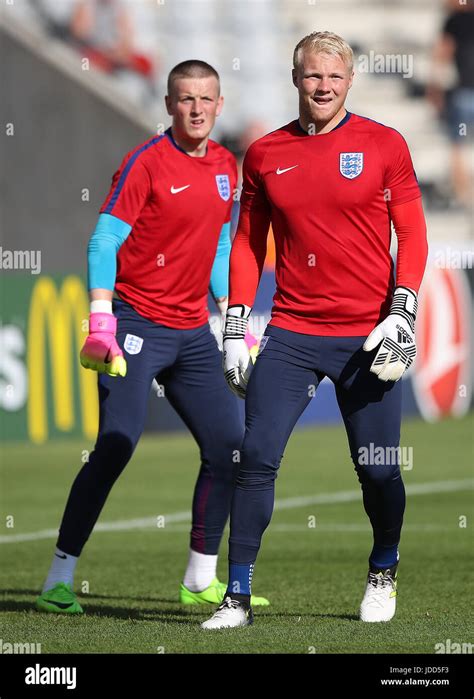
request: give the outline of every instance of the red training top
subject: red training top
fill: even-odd
[[[271,220],[276,245],[276,285],[271,324],[292,331],[314,335],[365,336],[388,314],[393,292],[393,263],[390,253],[391,219],[400,226],[397,272],[397,283],[418,291],[426,261],[426,231],[419,190],[408,148],[402,136],[395,130],[363,117],[348,113],[335,129],[325,134],[309,135],[295,121],[259,139],[251,145],[244,160],[240,218],[230,260],[230,304],[253,304],[265,257],[268,228]]]
[[[168,129],[164,134],[152,138],[126,155],[118,171],[114,174],[110,191],[100,211],[114,216],[131,225],[132,230],[118,252],[115,288],[120,298],[127,302],[141,315],[155,322],[172,328],[189,329],[205,324],[208,319],[207,296],[212,266],[215,258],[218,240],[223,224],[230,221],[233,194],[237,180],[237,170],[234,156],[225,148],[210,140],[205,157],[191,157],[177,145]]]

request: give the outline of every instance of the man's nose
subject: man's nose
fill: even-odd
[[[319,83],[316,91],[319,92],[329,92],[330,90],[330,83],[329,78],[325,77],[321,79]]]

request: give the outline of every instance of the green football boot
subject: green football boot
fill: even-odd
[[[65,614],[82,614],[83,610],[77,599],[77,595],[73,592],[69,583],[58,582],[53,588],[41,594],[36,601],[36,606],[38,610],[45,612]]]
[[[207,588],[200,592],[192,592],[182,584],[180,587],[179,600],[181,604],[191,605],[192,604],[221,604],[227,590],[227,585],[215,578]],[[251,595],[251,606],[267,606],[271,603],[265,598]]]

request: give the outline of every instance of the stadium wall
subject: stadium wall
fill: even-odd
[[[54,50],[54,40],[44,45],[45,40],[35,34],[28,39],[24,31],[20,42],[6,26],[0,26],[0,52],[3,78],[0,111],[4,132],[1,142],[2,244],[4,250],[41,251],[41,272],[50,274],[64,271],[83,271],[88,240],[97,218],[98,209],[106,195],[113,172],[117,169],[124,154],[153,134],[110,95],[105,81],[91,71],[83,70],[80,57],[70,50],[59,46]]]

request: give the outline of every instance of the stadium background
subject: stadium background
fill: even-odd
[[[1,177],[6,204],[3,215],[3,250],[41,250],[41,274],[2,270],[2,336],[1,403],[3,436],[40,442],[58,435],[94,436],[96,415],[94,377],[79,369],[77,350],[85,336],[80,322],[88,316],[85,289],[86,245],[111,178],[124,153],[169,123],[163,104],[167,71],[179,61],[195,55],[214,64],[220,70],[226,103],[213,137],[230,146],[240,159],[251,140],[295,117],[296,94],[290,80],[291,51],[298,38],[314,28],[331,27],[354,46],[356,78],[349,96],[348,109],[399,129],[408,141],[424,197],[430,241],[430,261],[422,291],[421,316],[418,323],[419,357],[405,384],[404,412],[431,419],[464,414],[472,404],[472,212],[456,205],[450,181],[448,136],[425,94],[429,80],[432,49],[447,9],[439,2],[404,3],[277,0],[273,2],[157,2],[138,0],[123,3],[132,20],[134,43],[151,62],[148,76],[129,70],[106,70],[89,47],[74,41],[69,27],[76,2],[68,0],[56,2],[18,0],[2,9],[1,41],[5,83],[2,96],[3,124],[13,124],[14,133],[2,139],[4,169]],[[301,420],[302,425],[339,420],[332,384],[325,381]],[[182,425],[167,403],[151,395],[147,430],[182,429]],[[274,286],[271,245],[255,311],[268,318]],[[400,57],[400,63],[382,65],[381,72],[375,61],[381,56]],[[472,149],[466,158],[472,164]]]
[[[3,80],[1,111],[5,132],[1,138],[2,251],[41,251],[41,274],[24,269],[1,269],[0,405],[3,472],[33,480],[37,463],[47,472],[48,460],[41,449],[48,444],[58,466],[65,439],[90,450],[95,435],[97,416],[94,373],[81,370],[77,354],[83,342],[88,305],[85,282],[86,246],[112,175],[125,152],[169,124],[163,104],[167,71],[179,61],[195,56],[211,63],[220,71],[225,105],[213,136],[233,149],[239,159],[252,139],[296,117],[297,96],[289,78],[294,44],[309,31],[328,29],[343,35],[355,49],[355,81],[348,100],[348,109],[399,129],[408,142],[424,197],[429,232],[430,254],[418,322],[418,359],[405,380],[404,404],[409,440],[443,459],[430,474],[451,477],[444,468],[452,462],[468,463],[472,456],[472,355],[473,333],[472,209],[456,202],[450,172],[450,144],[446,129],[426,95],[432,68],[432,52],[448,8],[439,0],[387,2],[377,0],[277,0],[257,2],[131,0],[125,3],[134,27],[134,42],[149,62],[142,70],[110,70],[89,47],[70,40],[72,0],[18,0],[1,4],[0,39]],[[324,381],[299,424],[325,435],[323,423],[335,423],[334,443],[345,441],[331,383]],[[183,427],[165,401],[151,392],[147,432],[177,432]],[[54,502],[54,513],[47,517],[44,509],[34,522],[24,523],[24,530],[56,526],[68,485],[77,468],[67,451],[70,472]],[[151,435],[141,458],[163,452],[178,463],[183,436]],[[398,71],[363,70],[363,59],[379,56],[407,56],[413,69],[409,77]],[[274,284],[271,246],[254,312],[269,315]],[[302,430],[301,462],[313,449],[306,430]],[[425,430],[417,418],[440,423],[439,431]],[[6,515],[12,510],[12,501],[4,492],[1,511]],[[136,488],[136,500],[145,516],[147,503]],[[472,144],[466,147],[466,159],[473,175]],[[305,494],[305,483],[300,473],[294,481]],[[33,508],[33,492],[23,506]],[[457,78],[446,75],[447,88]]]

